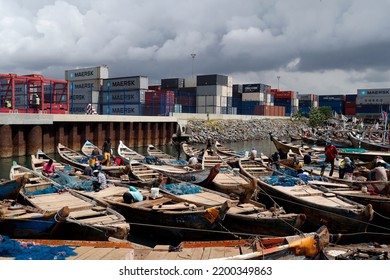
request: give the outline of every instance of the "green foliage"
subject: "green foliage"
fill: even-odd
[[[309,124],[311,127],[315,127],[323,125],[324,121],[330,119],[332,116],[332,111],[330,107],[320,107],[318,108],[311,108],[310,112],[309,113]]]
[[[304,116],[303,117],[303,113],[300,109],[298,112],[292,115],[292,120],[295,121],[300,121]]]

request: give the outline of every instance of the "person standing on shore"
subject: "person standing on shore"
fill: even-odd
[[[103,143],[102,151],[104,156],[104,160],[100,163],[102,164],[105,164],[106,166],[110,166],[111,156],[111,138],[107,138],[104,144]]]
[[[332,176],[333,174],[335,162],[336,157],[338,156],[338,152],[337,148],[333,145],[332,145],[330,141],[328,141],[326,142],[325,151],[325,157],[326,157],[323,165],[321,169],[321,176],[323,176],[325,169],[328,163],[332,164],[331,165],[331,169],[329,173],[329,176]]]

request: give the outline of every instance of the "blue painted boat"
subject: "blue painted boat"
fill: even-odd
[[[5,180],[0,182],[0,200],[9,199],[16,199],[23,185],[24,181],[23,177],[18,177],[12,180]]]
[[[12,238],[48,238],[54,236],[59,230],[66,220],[70,212],[69,207],[64,207],[57,211],[43,211],[34,207],[19,204],[13,200],[2,200],[0,203],[0,234],[6,235]]]

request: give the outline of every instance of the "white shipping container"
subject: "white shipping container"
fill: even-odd
[[[132,76],[134,77],[129,77],[117,78],[107,79],[103,80],[103,85],[102,89],[105,91],[110,90],[123,90],[144,89],[148,89],[148,77],[142,76]]]
[[[107,115],[142,115],[143,113],[143,109],[142,111],[144,105],[140,104],[117,104],[115,105],[106,105],[102,106],[102,114]]]
[[[70,103],[73,104],[78,104],[82,103],[83,104],[87,104],[92,103],[90,104],[97,103],[98,103],[99,97],[99,91],[94,91],[87,90],[83,91],[79,91],[68,94],[70,95]]]
[[[230,88],[234,87],[233,86],[233,78],[230,76],[228,76],[228,85],[226,85]]]
[[[174,112],[177,113],[182,113],[182,104],[174,104]]]
[[[221,114],[221,107],[215,106],[200,106],[202,107],[197,107],[197,113],[204,113],[208,114],[206,113],[213,114]]]
[[[185,78],[184,85],[185,88],[192,88],[196,87],[196,77],[192,78]]]
[[[82,68],[78,69],[66,70],[65,73],[65,80],[72,81],[88,80],[101,79],[108,79],[109,77],[109,70],[108,66],[98,66],[96,67]]]
[[[295,98],[293,101],[293,106],[295,107],[299,107],[299,100]]]
[[[88,103],[73,103],[75,104],[70,104],[70,113],[73,114],[86,114],[87,110]],[[99,109],[97,103],[92,103],[93,108],[95,109],[98,114],[100,114]]]
[[[262,92],[252,92],[250,93],[243,93],[242,96],[242,101],[264,101],[264,93]]]
[[[196,102],[197,106],[221,106],[221,98],[224,98],[220,96],[197,96],[196,98]],[[227,102],[226,100],[225,102]]]

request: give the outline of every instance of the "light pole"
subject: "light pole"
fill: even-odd
[[[278,82],[278,91],[279,89],[279,82],[281,77],[279,76],[277,76]]]
[[[196,54],[194,53],[189,54],[191,55],[192,59],[192,79],[194,76],[194,60],[196,56]]]

